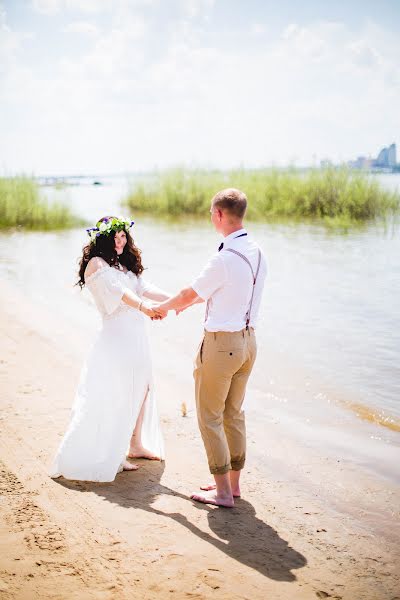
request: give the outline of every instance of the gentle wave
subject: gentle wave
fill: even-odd
[[[344,402],[340,403],[346,408],[349,409],[357,415],[360,419],[379,425],[396,432],[400,432],[400,419],[387,414],[382,410],[371,408],[360,403],[350,402]]]

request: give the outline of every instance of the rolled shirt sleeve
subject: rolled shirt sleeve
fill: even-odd
[[[193,280],[190,286],[203,300],[208,300],[226,281],[226,269],[221,255],[215,254],[206,265],[196,279]]]

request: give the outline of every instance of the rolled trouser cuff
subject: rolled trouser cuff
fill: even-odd
[[[243,469],[245,464],[245,457],[238,459],[235,460],[231,459],[231,469],[235,471],[238,471]]]
[[[216,475],[223,475],[227,473],[231,470],[232,470],[231,463],[229,463],[225,465],[220,467],[214,466],[209,465],[210,472],[211,474]]]

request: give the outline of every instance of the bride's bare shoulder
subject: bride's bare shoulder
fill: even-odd
[[[87,265],[85,272],[85,279],[86,279],[92,275],[100,269],[104,268],[109,266],[107,262],[103,259],[100,257],[96,256],[92,258],[91,258]]]

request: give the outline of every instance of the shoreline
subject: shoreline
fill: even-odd
[[[279,426],[281,437],[294,439],[297,445],[318,448],[323,446],[327,456],[345,458],[368,470],[370,474],[394,484],[400,484],[397,456],[400,446],[398,433],[373,421],[359,418],[348,405],[349,401],[356,404],[356,398],[347,401],[333,389],[326,386],[317,373],[308,373],[303,365],[287,363],[288,356],[281,358],[274,348],[261,343],[259,354],[248,386],[244,407],[250,416],[249,423],[256,423],[261,427],[269,422]],[[15,317],[23,320],[29,327],[38,332],[60,351],[80,364],[85,359],[100,321],[91,298],[87,295],[81,300],[80,293],[71,290],[64,302],[69,304],[67,313],[54,306],[55,297],[48,299],[41,295],[27,302],[23,298],[23,289],[13,281],[2,281],[0,287],[3,297],[11,297],[10,306],[16,305]],[[184,330],[186,323],[177,322],[172,325],[175,337],[171,342],[171,331],[166,326],[166,322],[149,325],[148,332],[152,349],[156,386],[164,380],[179,387],[179,396],[184,398],[189,414],[195,417],[192,369],[193,356],[202,332],[201,325],[198,332]],[[176,413],[181,414],[181,401],[177,401]],[[256,428],[255,432],[261,441],[260,428]],[[186,334],[192,342],[186,345]],[[200,306],[198,323],[202,319]]]
[[[393,526],[398,510],[399,488],[393,483],[372,475],[349,457],[338,465],[321,444],[302,442],[285,422],[274,423],[274,412],[260,427],[251,403],[258,400],[253,392],[248,408],[249,453],[243,480],[243,496],[232,511],[195,505],[187,496],[209,477],[193,410],[186,419],[180,415],[180,404],[192,392],[188,377],[174,377],[170,364],[162,371],[159,362],[165,350],[165,340],[152,340],[157,397],[167,448],[167,462],[156,464],[141,460],[139,472],[119,474],[112,485],[49,480],[46,469],[68,421],[74,390],[85,348],[77,345],[81,334],[43,314],[9,284],[1,284],[1,324],[2,335],[0,374],[2,387],[0,510],[0,595],[6,599],[34,597],[59,598],[131,598],[139,595],[145,599],[188,598],[302,600],[325,597],[347,600],[392,600],[398,588],[400,564],[399,537]],[[49,335],[40,325],[46,316]]]
[[[280,389],[296,378],[299,385],[286,392],[297,399],[288,409],[293,414],[297,404],[301,405],[300,420],[311,404],[329,409],[328,403],[349,404],[344,411],[359,416],[361,406],[364,417],[390,419],[396,426],[400,424],[398,366],[400,320],[394,306],[396,263],[386,258],[388,252],[395,257],[400,237],[371,231],[358,235],[345,236],[329,235],[302,227],[291,228],[270,226],[264,228],[252,223],[251,228],[255,237],[268,253],[271,271],[258,329],[259,357],[252,379],[254,387],[274,393],[274,386],[270,381],[280,369]],[[79,302],[72,292],[76,276],[77,252],[84,238],[80,229],[66,233],[30,233],[0,236],[3,263],[0,270],[11,283],[17,285],[40,303],[46,303],[51,311],[60,313],[76,327],[81,327],[74,313],[81,315],[82,330],[90,335],[94,328],[87,327],[86,321],[93,320],[88,302]],[[206,222],[203,227],[185,227],[138,218],[137,242],[144,252],[145,265],[152,265],[145,274],[160,286],[173,291],[184,283],[189,283],[194,272],[203,267],[204,260],[218,241]],[[202,314],[195,307],[174,321],[176,328],[169,323],[164,331],[173,341],[173,347],[184,357],[182,369],[190,373],[193,348],[201,333]],[[109,209],[109,204],[116,201],[119,189],[97,190],[87,198],[81,193],[72,194],[71,203],[93,221],[93,215]],[[341,274],[342,255],[345,251],[344,280],[338,287],[337,281]],[[54,248],[54,253],[41,263],[50,243]],[[376,279],[373,291],[369,289],[371,267]],[[160,254],[158,246],[153,240],[159,240],[167,251]],[[264,363],[257,383],[257,364]],[[169,268],[171,261],[180,266],[172,272]],[[306,386],[309,382],[317,384],[312,392]],[[294,299],[291,290],[295,288],[299,291]]]

